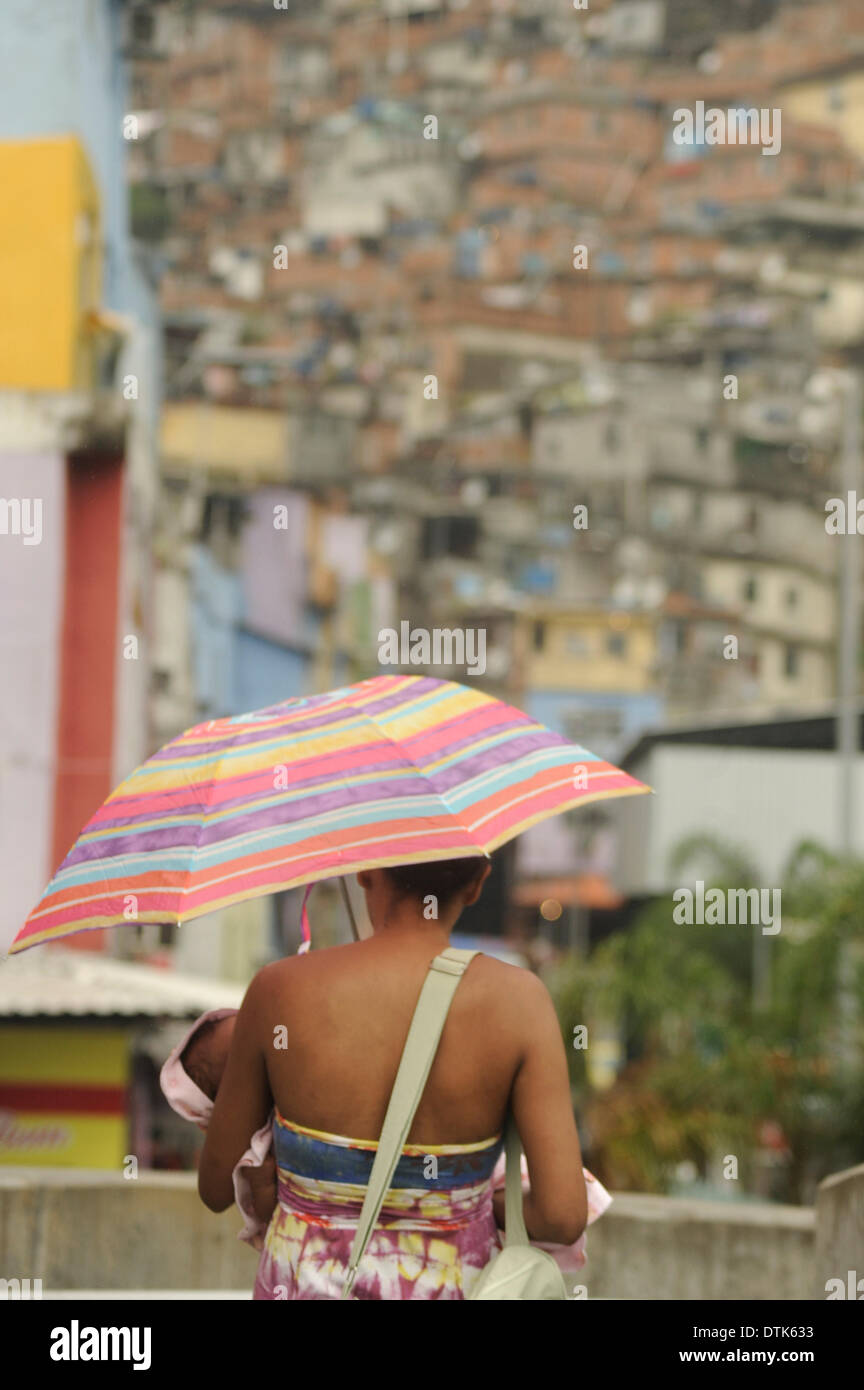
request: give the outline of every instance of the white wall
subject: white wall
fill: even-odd
[[[780,886],[780,875],[790,853],[802,839],[810,838],[836,848],[836,759],[833,753],[687,745],[655,745],[641,764],[627,769],[654,788],[656,795],[609,803],[619,827],[619,853],[614,883],[627,894],[649,894],[671,891],[679,880],[668,872],[668,855],[685,836],[703,832],[740,847],[756,862],[761,883],[747,886]],[[856,807],[858,853],[864,853],[864,761],[859,760]]]
[[[22,536],[0,534],[0,955],[4,952],[42,893],[50,873],[59,681],[59,656],[65,540],[65,459],[58,453],[16,453],[0,452],[0,498],[42,499],[42,536],[40,544],[25,545]]]

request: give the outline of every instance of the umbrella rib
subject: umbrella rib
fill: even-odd
[[[204,832],[206,815],[210,808],[212,793],[218,784],[219,775],[226,752],[233,748],[237,740],[241,735],[241,728],[238,732],[227,744],[225,748],[221,748],[216,766],[210,781],[210,788],[205,799],[201,805],[201,820],[193,854],[189,855],[189,866],[185,873],[183,885],[180,890],[180,905],[181,909],[187,895],[191,876],[194,870],[196,857],[201,847],[201,838]],[[182,911],[178,910],[176,925],[180,926],[182,918]],[[194,786],[187,777],[187,785]]]
[[[441,804],[445,812],[457,822],[468,838],[476,840],[471,828],[463,819],[462,815],[450,806],[444,794],[438,791],[431,782],[429,776],[416,763],[412,758],[410,764],[427,785],[431,793]],[[404,747],[381,727],[375,717],[362,708],[351,705],[352,710],[373,726],[379,736],[404,756]],[[486,850],[482,845],[476,844],[479,855],[486,855]]]
[[[177,926],[182,921],[182,905],[187,895],[197,853],[201,847],[201,840],[205,827],[204,818],[211,806],[211,794],[218,784],[220,771],[225,757],[234,747],[241,734],[239,729],[236,737],[227,742],[220,750],[218,761],[212,774],[206,799],[201,802],[200,809],[202,818],[195,846],[195,852],[190,858],[190,865],[185,874],[180,893],[181,910],[177,913]],[[410,765],[426,784],[431,794],[441,805],[447,815],[451,816],[468,838],[475,842],[475,847],[479,855],[488,857],[485,847],[477,842],[473,829],[448,802],[445,795],[435,788],[428,775],[413,759],[409,759]],[[373,715],[369,714],[363,707],[348,703],[346,708],[372,726],[381,740],[385,741],[405,757],[405,752],[400,743],[384,730]]]

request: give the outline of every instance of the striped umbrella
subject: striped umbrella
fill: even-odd
[[[136,923],[179,924],[241,900],[372,867],[487,854],[542,819],[582,803],[651,790],[617,768],[559,736],[519,710],[461,684],[419,676],[383,675],[322,695],[291,699],[256,712],[206,722],[184,732],[145,762],[116,789],[87,824],[13,942],[10,954],[82,930]]]

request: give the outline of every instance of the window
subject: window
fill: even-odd
[[[757,581],[752,575],[745,582],[743,592],[744,601],[752,602],[756,599],[758,590]]]
[[[589,747],[607,741],[619,738],[623,730],[623,713],[620,709],[610,706],[599,706],[592,708],[588,708],[566,715],[564,721],[564,735],[575,743]]]
[[[608,654],[617,657],[622,658],[626,655],[627,649],[627,640],[626,636],[620,633],[611,633],[607,635],[606,644]]]
[[[828,89],[827,100],[828,109],[833,112],[842,111],[846,109],[846,99],[844,90],[841,85],[834,84]]]
[[[242,496],[229,494],[211,493],[206,497],[202,515],[200,539],[204,541],[211,541],[216,537],[227,535],[233,539],[239,535],[245,518],[245,503]]]
[[[800,673],[800,659],[798,647],[792,644],[787,644],[785,648],[784,659],[784,674],[789,679],[796,679]]]
[[[465,559],[474,556],[479,532],[479,524],[476,517],[440,515],[424,518],[421,541],[421,554],[425,560],[449,555]]]
[[[535,651],[542,651],[545,643],[545,623],[541,621],[535,621],[533,625],[533,647]]]
[[[792,587],[786,590],[785,599],[786,607],[790,609],[796,608],[798,603],[798,591]]]
[[[543,34],[543,15],[523,15],[512,17],[511,22],[511,32],[514,38],[526,39],[531,38],[540,38]]]

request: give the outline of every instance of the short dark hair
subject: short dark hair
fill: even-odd
[[[439,905],[446,906],[459,891],[475,882],[489,863],[486,857],[461,858],[385,867],[384,871],[395,887],[400,897],[416,897],[422,900],[429,896],[437,897]]]

